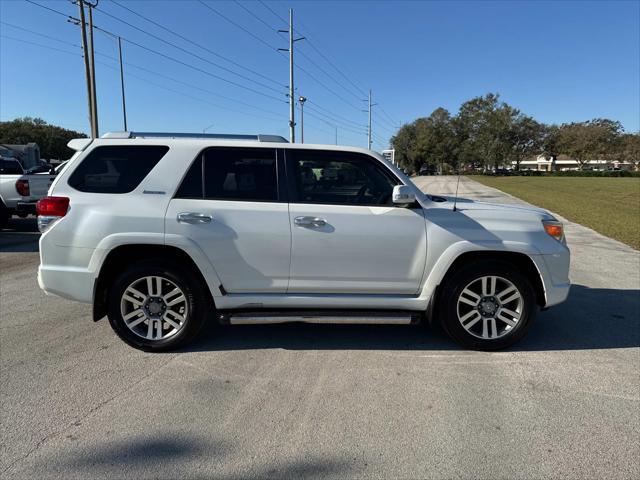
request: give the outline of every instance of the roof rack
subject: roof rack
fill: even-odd
[[[159,132],[140,132],[109,132],[102,135],[101,138],[119,139],[138,138],[182,138],[205,139],[228,140],[241,140],[265,142],[289,143],[284,137],[277,135],[270,135],[258,134],[254,135],[240,134],[226,134],[204,133],[181,133]]]

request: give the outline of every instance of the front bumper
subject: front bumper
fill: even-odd
[[[570,254],[569,249],[565,247],[556,253],[531,256],[540,274],[543,285],[545,297],[545,309],[563,302],[567,299],[571,284],[569,278]]]

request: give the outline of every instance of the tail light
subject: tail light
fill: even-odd
[[[16,190],[20,196],[30,196],[30,192],[29,181],[25,179],[18,179],[15,184]]]
[[[36,205],[36,209],[38,217],[38,227],[40,232],[44,232],[56,222],[66,215],[69,209],[70,198],[66,197],[62,197],[48,196],[38,201]]]

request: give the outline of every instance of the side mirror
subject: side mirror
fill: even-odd
[[[404,185],[397,185],[393,187],[392,200],[393,204],[401,206],[407,206],[412,204],[416,202],[416,198],[414,193],[410,186]]]

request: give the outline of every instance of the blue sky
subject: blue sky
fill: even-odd
[[[475,1],[471,2],[269,1],[265,5],[256,1],[220,1],[208,3],[236,25],[195,1],[117,0],[122,4],[184,37],[178,37],[107,0],[101,0],[93,18],[97,26],[123,36],[128,121],[130,130],[189,131],[271,133],[288,136],[288,108],[285,95],[288,82],[288,60],[274,48],[287,46],[286,35],[274,31],[287,26],[278,17],[287,17],[289,7],[293,7],[297,30],[310,40],[296,43],[297,63],[303,71],[296,71],[296,91],[309,99],[305,107],[305,142],[333,143],[337,125],[339,143],[366,146],[366,120],[364,95],[371,87],[374,100],[374,148],[384,148],[396,125],[426,115],[441,105],[454,113],[467,98],[498,91],[504,100],[541,121],[558,123],[604,117],[620,120],[629,132],[640,128],[640,1]],[[56,14],[21,0],[0,0],[0,120],[23,116],[39,116],[52,123],[88,132],[86,89],[78,28]],[[123,129],[116,42],[107,35],[96,33],[97,84],[101,132]],[[77,16],[77,8],[66,0],[33,0],[69,15]],[[182,64],[143,49],[132,42],[173,58]],[[245,86],[248,90],[221,80],[217,76]],[[217,68],[213,62],[243,76]],[[161,38],[175,44],[180,50],[162,42]],[[109,14],[131,24],[120,23]]]

